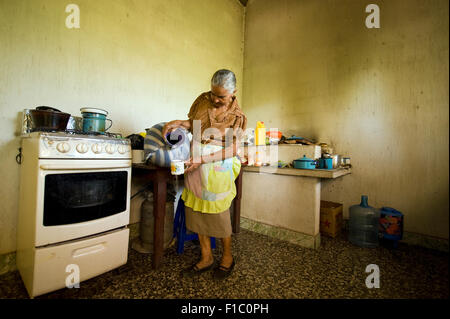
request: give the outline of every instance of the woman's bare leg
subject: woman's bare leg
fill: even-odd
[[[197,264],[197,268],[201,269],[205,267],[210,266],[214,260],[213,257],[210,242],[210,237],[203,235],[198,234],[201,250],[201,259]]]
[[[232,243],[231,236],[224,238],[222,238],[223,250],[223,254],[222,259],[220,265],[225,267],[228,268],[230,267],[233,261],[233,258],[231,249]]]

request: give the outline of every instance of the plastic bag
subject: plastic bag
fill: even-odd
[[[189,132],[182,128],[178,128],[171,137],[170,142],[162,136],[162,132],[165,122],[159,123],[150,128],[146,128],[146,136],[144,140],[144,161],[162,167],[170,167],[171,161],[174,160],[180,160],[185,161],[189,159],[190,155],[190,141]]]
[[[133,134],[126,137],[131,140],[131,148],[134,150],[143,150],[144,148],[144,137],[138,134]]]

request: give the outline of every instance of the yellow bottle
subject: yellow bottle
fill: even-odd
[[[266,129],[263,121],[257,121],[257,123],[255,133],[255,145],[266,145]]]

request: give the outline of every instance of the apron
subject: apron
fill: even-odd
[[[239,174],[241,165],[240,161],[236,156],[219,161],[202,164],[193,172],[185,174],[185,187],[182,194],[182,198],[186,206],[190,207],[195,211],[206,213],[220,213],[228,209],[236,194],[236,187],[234,182]],[[207,155],[222,150],[223,146],[208,144],[201,144],[201,155]]]

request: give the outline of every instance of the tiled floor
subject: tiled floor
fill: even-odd
[[[178,298],[182,299],[195,298],[301,298],[449,298],[449,283],[448,254],[413,246],[401,245],[396,251],[381,247],[376,249],[365,249],[354,246],[347,241],[345,234],[335,239],[323,237],[320,250],[312,250],[242,229],[241,232],[233,237],[234,252],[237,263],[233,273],[229,278],[221,282],[213,281],[211,272],[205,273],[196,278],[184,278],[180,275],[182,269],[194,263],[199,256],[199,247],[190,242],[187,246],[183,255],[177,255],[174,246],[166,250],[163,266],[157,270],[151,269],[151,256],[142,254],[130,249],[128,263],[120,268],[81,283],[78,289],[62,289],[36,298]],[[19,273],[16,271],[0,276],[0,298],[27,298],[27,293],[21,281]],[[367,288],[365,282],[369,273],[364,272],[369,263],[378,265],[380,272],[380,288]],[[218,261],[220,255],[220,244],[214,253]]]

